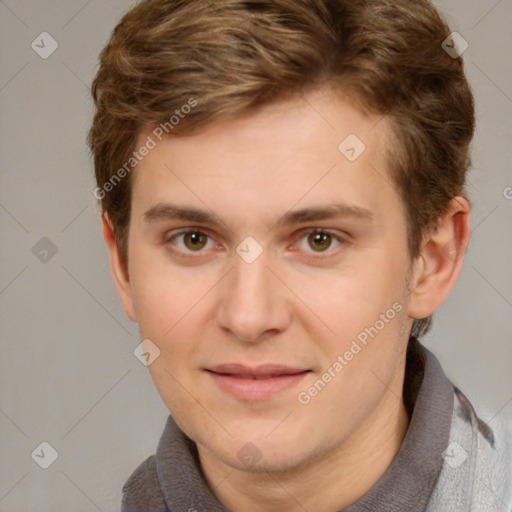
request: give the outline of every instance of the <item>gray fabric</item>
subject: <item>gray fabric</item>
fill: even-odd
[[[465,396],[458,389],[454,396],[454,412],[447,452],[453,457],[445,458],[440,476],[430,499],[426,512],[512,512],[512,426],[509,422],[505,423],[496,418],[492,419],[492,430],[479,419]],[[463,462],[457,459],[457,454],[462,454]]]
[[[463,512],[477,510],[481,512],[512,512],[512,506],[507,508],[508,493],[512,486],[510,467],[512,453],[506,448],[503,434],[496,440],[498,447],[494,446],[494,432],[476,417],[471,406],[460,392],[456,392],[444,373],[436,357],[425,348],[421,347],[421,357],[415,361],[408,359],[404,392],[414,400],[410,404],[405,400],[412,412],[411,421],[406,436],[394,461],[377,484],[356,502],[340,512],[362,512],[366,511],[391,512]],[[124,494],[122,512],[229,512],[213,495],[201,473],[195,445],[177,426],[170,416],[155,454],[137,468],[123,488]],[[443,462],[443,453],[455,440],[469,452],[468,460],[455,469]],[[480,480],[480,474],[485,476],[481,484],[473,485],[473,480]],[[492,490],[484,491],[487,480]],[[470,508],[470,503],[478,503],[479,508]],[[486,465],[482,469],[480,460]]]

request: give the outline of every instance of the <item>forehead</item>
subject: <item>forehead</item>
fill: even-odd
[[[306,208],[320,205],[341,203],[349,207],[376,213],[393,205],[400,208],[401,202],[389,173],[389,126],[386,119],[362,113],[348,100],[323,89],[304,96],[273,104],[237,118],[215,124],[193,135],[181,137],[169,136],[159,139],[149,130],[140,135],[139,145],[150,137],[156,145],[138,165],[133,174],[133,214],[140,215],[157,206],[172,201],[173,204],[192,205],[215,212],[221,216],[228,213],[235,223],[237,217],[254,216],[261,220],[266,214],[270,218],[296,207]]]

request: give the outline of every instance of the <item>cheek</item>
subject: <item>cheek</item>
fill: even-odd
[[[305,399],[311,398],[312,416],[320,418],[333,428],[344,423],[350,431],[350,425],[355,426],[372,412],[387,391],[395,387],[394,380],[404,360],[407,343],[403,336],[407,323],[406,307],[402,305],[402,299],[381,307],[364,308],[352,305],[343,312],[343,318],[337,325],[338,329],[336,337],[324,338],[324,364],[320,371],[303,389],[306,395]],[[324,389],[319,392],[315,391],[315,386]],[[346,417],[346,411],[351,411],[350,418]],[[395,394],[399,395],[400,391],[396,388]],[[319,381],[328,382],[325,386]]]
[[[184,269],[170,264],[162,250],[157,252],[153,249],[134,253],[130,271],[130,275],[134,304],[139,322],[141,333],[147,337],[165,340],[171,338],[175,330],[190,313],[194,313],[195,308],[211,287],[207,278],[193,269]]]
[[[327,407],[330,399],[337,400],[343,396],[345,410],[357,410],[362,406],[360,397],[366,396],[370,402],[380,399],[383,386],[382,381],[390,384],[397,367],[403,359],[406,342],[403,335],[408,325],[404,268],[392,261],[381,260],[382,266],[368,264],[367,271],[360,271],[355,269],[337,282],[328,288],[330,297],[324,299],[324,320],[335,334],[319,337],[311,333],[324,354],[323,358],[324,370],[335,364],[341,355],[343,368],[336,376],[330,389],[315,406],[321,407],[322,402]],[[346,389],[352,390],[348,395]]]
[[[361,330],[372,325],[397,302],[403,305],[406,284],[404,268],[391,258],[389,262],[382,256],[373,261],[369,261],[345,270],[338,275],[331,275],[321,283],[317,282],[310,295],[314,311],[318,311],[321,318],[339,338],[350,339],[357,335]]]
[[[198,374],[198,363],[200,359],[201,335],[202,330],[199,328],[195,309],[190,310],[190,306],[183,305],[183,300],[178,302],[161,300],[149,300],[144,296],[145,301],[140,313],[139,329],[141,338],[152,340],[160,351],[158,356],[148,368],[154,383],[162,399],[172,414],[180,414],[180,411],[192,411],[195,407],[194,395],[198,399],[196,391],[196,378]]]

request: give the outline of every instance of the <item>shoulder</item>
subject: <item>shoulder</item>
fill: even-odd
[[[453,512],[476,510],[480,512],[509,512],[512,508],[512,426],[510,422],[500,420],[498,416],[487,422],[483,421],[465,395],[455,387],[454,398],[454,407],[449,441],[443,456],[443,466],[437,483],[429,503],[428,512],[448,511]]]
[[[156,461],[156,457],[153,455],[140,464],[131,475],[123,487],[123,495],[121,512],[168,512],[158,479]]]
[[[488,442],[485,436],[479,432],[474,442],[476,449],[474,464],[472,475],[473,481],[473,495],[471,504],[478,510],[490,510],[498,512],[504,511],[508,512],[512,511],[512,427],[510,421],[505,422],[496,417],[487,424],[492,434],[492,442]]]

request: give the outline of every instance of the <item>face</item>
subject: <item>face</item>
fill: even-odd
[[[407,340],[413,320],[407,315],[407,278],[410,270],[404,209],[390,176],[387,155],[389,129],[384,119],[363,115],[347,101],[327,91],[319,91],[300,99],[279,103],[240,118],[221,123],[193,136],[163,139],[139,164],[134,175],[128,250],[128,280],[122,296],[128,314],[140,324],[141,339],[149,339],[161,353],[148,368],[161,397],[183,431],[216,458],[233,467],[246,469],[248,460],[260,461],[253,468],[264,471],[290,469],[339,447],[364,427],[394,387],[399,394]]]

